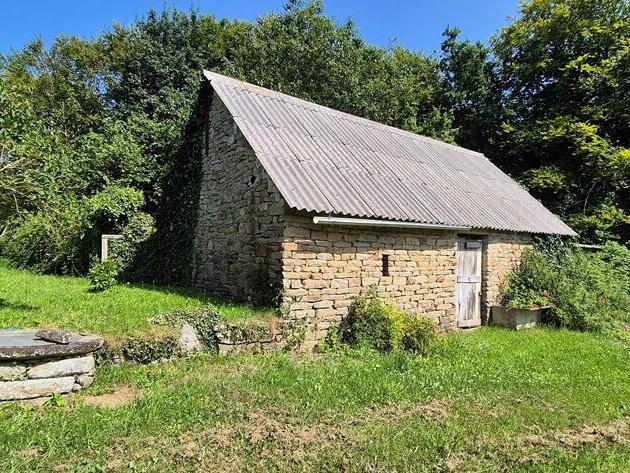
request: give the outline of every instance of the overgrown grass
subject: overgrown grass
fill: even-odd
[[[148,324],[147,319],[157,314],[171,311],[213,305],[225,320],[233,320],[271,316],[273,311],[269,309],[256,309],[245,305],[231,303],[196,290],[172,287],[159,287],[147,285],[117,285],[103,293],[89,292],[89,280],[82,278],[37,275],[29,271],[10,268],[7,263],[0,260],[0,328],[12,328],[52,326],[75,330],[88,331],[111,337],[149,333],[161,330]]]
[[[0,408],[0,472],[70,471],[75,472],[112,471],[484,471],[627,471],[630,467],[630,349],[626,344],[591,334],[548,329],[518,332],[484,328],[475,332],[447,337],[425,359],[401,352],[384,354],[368,351],[352,351],[294,358],[279,354],[256,357],[215,358],[207,355],[155,366],[108,366],[100,370],[95,385],[62,407],[27,408],[16,406]],[[134,391],[138,396],[117,407],[95,407],[84,402],[96,394]]]

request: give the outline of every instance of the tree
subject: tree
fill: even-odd
[[[451,113],[440,108],[439,95],[440,80],[437,61],[399,46],[388,50],[366,45],[351,22],[338,24],[324,15],[321,1],[310,2],[290,1],[283,13],[264,16],[254,23],[222,20],[193,11],[151,11],[128,27],[118,25],[90,42],[66,36],[56,39],[48,51],[39,40],[5,59],[0,67],[0,145],[0,189],[10,189],[0,196],[0,220],[7,233],[3,239],[4,253],[45,270],[85,272],[85,259],[79,259],[80,248],[74,242],[87,238],[99,229],[123,231],[133,212],[150,212],[159,224],[172,225],[172,218],[158,214],[183,197],[164,195],[187,182],[176,174],[184,168],[194,173],[194,163],[188,162],[189,147],[198,145],[188,135],[200,118],[198,99],[204,67],[326,105],[431,136],[452,140]],[[113,192],[123,200],[136,194],[116,189],[141,191],[145,202],[141,209],[136,205],[105,219],[93,218],[85,204]],[[47,236],[60,244],[49,248],[41,244]],[[187,206],[196,201],[192,194],[184,193]],[[188,246],[179,239],[170,248]],[[72,232],[57,232],[58,227],[73,228]],[[176,218],[189,216],[185,211]]]
[[[455,141],[462,146],[483,152],[488,152],[498,131],[503,110],[501,106],[502,95],[497,76],[497,66],[492,56],[491,50],[480,42],[458,41],[460,30],[448,27],[443,33],[444,39],[441,48],[442,55],[440,65],[442,77],[439,94],[442,108],[453,112],[455,130]]]
[[[289,0],[283,12],[263,16],[255,22],[228,21],[194,11],[151,11],[128,26],[117,25],[91,41],[59,36],[48,50],[39,40],[0,60],[0,246],[5,255],[48,271],[85,272],[91,246],[82,244],[100,231],[132,232],[131,221],[143,222],[141,234],[148,236],[147,221],[171,228],[175,219],[182,230],[154,253],[184,250],[194,209],[169,216],[160,212],[182,202],[191,207],[197,202],[191,182],[199,164],[192,161],[200,144],[189,136],[203,124],[202,69],[210,69],[373,120],[480,150],[593,242],[614,238],[630,241],[630,6],[626,0],[532,0],[522,4],[520,15],[492,40],[491,46],[459,40],[457,28],[446,28],[440,59],[396,45],[387,49],[367,45],[351,21],[338,23],[325,15],[321,1]],[[174,272],[172,262],[186,259],[174,254],[164,267],[183,282],[187,268]],[[96,211],[92,204],[117,205]]]
[[[602,241],[609,238],[620,238],[626,242],[630,237],[630,92],[630,4],[625,0],[534,0],[521,4],[520,17],[502,30],[492,41],[492,49],[497,62],[506,113],[501,125],[501,133],[488,155],[505,169],[517,176],[526,187],[552,209],[564,217],[589,241]]]
[[[264,16],[253,26],[246,29],[234,49],[234,60],[224,69],[227,73],[257,84],[327,106],[395,126],[450,140],[452,135],[450,113],[441,111],[437,96],[439,89],[439,74],[437,61],[399,46],[386,50],[365,44],[351,21],[339,25],[324,15],[322,2],[318,0],[308,3],[294,1],[288,3],[284,13]]]

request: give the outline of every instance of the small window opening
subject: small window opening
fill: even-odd
[[[389,255],[383,253],[382,258],[382,276],[389,276]]]
[[[254,185],[257,179],[255,175],[251,175],[249,179],[249,185],[252,186]]]

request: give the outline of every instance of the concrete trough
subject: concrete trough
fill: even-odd
[[[514,308],[510,308],[503,306],[496,305],[491,307],[492,325],[518,330],[535,327],[541,323],[544,308],[520,309]]]

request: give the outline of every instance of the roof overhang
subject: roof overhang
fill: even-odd
[[[388,220],[356,218],[341,217],[319,216],[314,216],[312,220],[314,224],[332,225],[353,226],[381,227],[390,228],[410,228],[434,230],[469,231],[472,227],[446,225]]]

